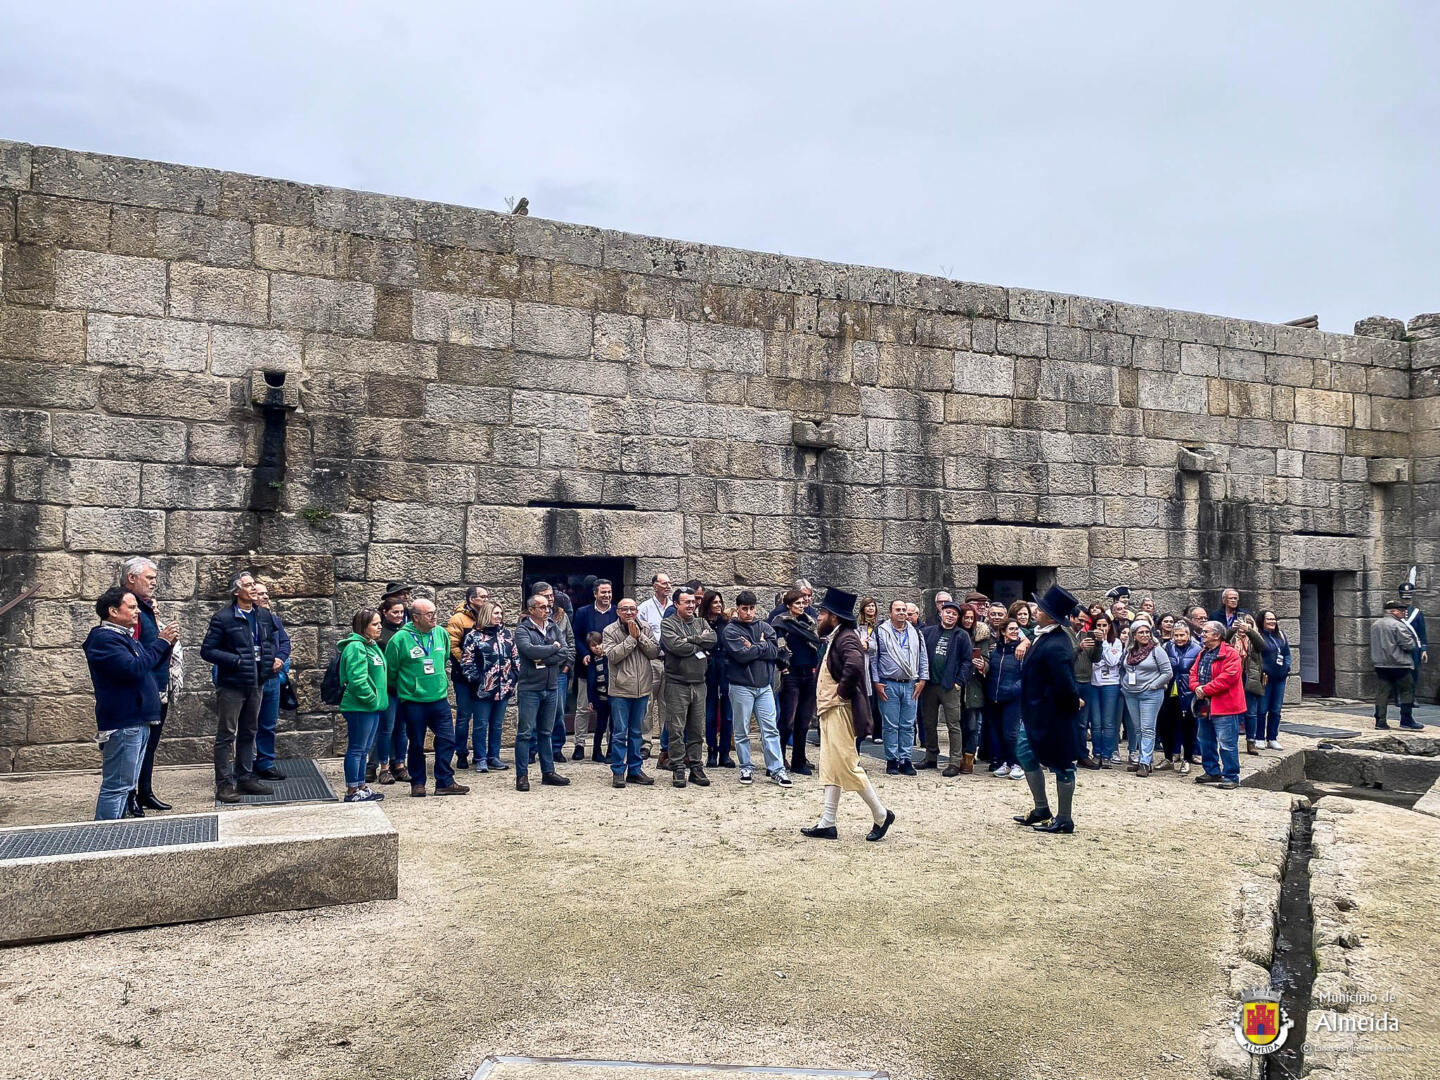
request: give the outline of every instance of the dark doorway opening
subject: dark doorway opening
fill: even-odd
[[[1300,575],[1300,670],[1303,694],[1331,698],[1335,693],[1334,610],[1335,576],[1332,572],[1302,571]]]
[[[1055,568],[1024,566],[979,565],[977,577],[977,589],[993,601],[1009,605],[1018,600],[1028,600],[1055,581]]]
[[[592,601],[592,590],[586,578],[605,578],[612,582],[615,599],[629,594],[632,575],[624,558],[592,557],[527,557],[523,559],[522,576],[523,596],[528,599],[536,583],[543,581],[554,587],[558,603],[561,593],[569,599],[570,614]],[[567,733],[573,733],[578,686],[573,676],[568,683],[565,707],[565,721]]]

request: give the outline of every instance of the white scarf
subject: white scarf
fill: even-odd
[[[886,621],[877,630],[883,646],[908,680],[914,680],[920,665],[920,634],[907,624],[904,630],[897,632],[890,621]]]

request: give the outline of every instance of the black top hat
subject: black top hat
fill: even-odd
[[[855,607],[858,599],[855,594],[836,588],[828,588],[820,605],[820,610],[828,611],[845,624],[854,624],[856,620]]]
[[[1036,596],[1032,597],[1043,611],[1058,623],[1064,623],[1079,604],[1077,599],[1069,592],[1057,584],[1050,587],[1042,597]]]

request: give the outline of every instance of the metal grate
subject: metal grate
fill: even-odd
[[[1293,723],[1282,721],[1280,725],[1280,731],[1287,734],[1294,734],[1310,738],[1339,739],[1353,738],[1359,736],[1362,732],[1354,730],[1329,727],[1324,726]]]
[[[0,833],[0,861],[48,856],[218,842],[218,814],[167,819],[99,822],[64,827],[23,829]]]
[[[287,777],[282,781],[261,781],[275,790],[269,795],[242,795],[241,802],[248,805],[270,805],[307,802],[338,802],[338,797],[320,772],[315,761],[308,759],[281,759],[276,762],[275,768]]]

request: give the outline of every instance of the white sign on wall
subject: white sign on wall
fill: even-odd
[[[1314,684],[1320,681],[1319,654],[1319,587],[1314,583],[1302,583],[1300,589],[1300,670],[1302,683]]]

